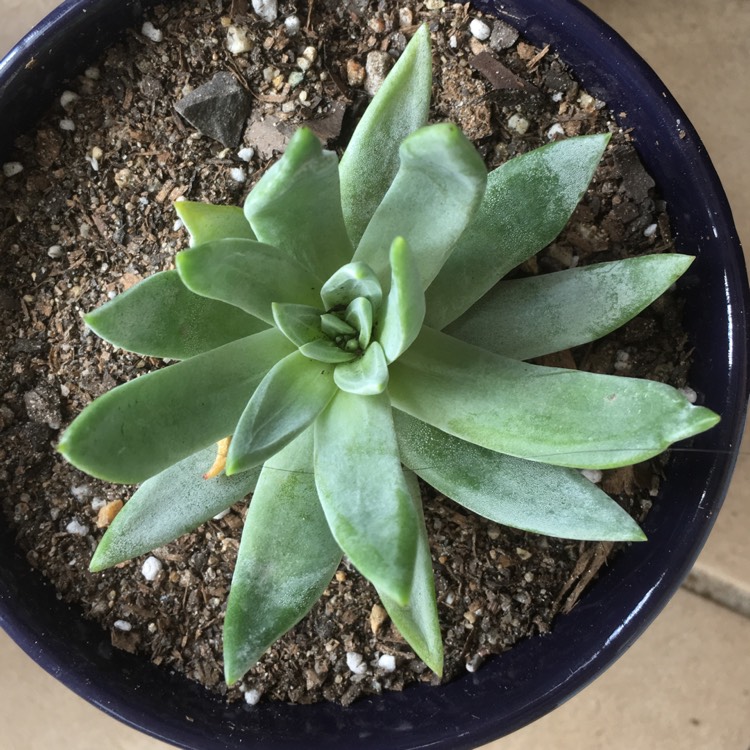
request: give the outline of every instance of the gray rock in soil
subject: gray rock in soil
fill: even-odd
[[[497,19],[493,26],[489,41],[490,47],[497,51],[503,50],[512,46],[518,39],[519,33],[515,28]]]
[[[220,142],[225,146],[233,148],[239,145],[246,120],[250,111],[250,101],[246,92],[233,76],[226,72],[218,72],[211,80],[195,89],[175,104],[175,108],[180,115],[203,134]]]
[[[260,18],[268,23],[272,23],[276,20],[278,13],[277,0],[252,0],[252,5],[255,12]]]
[[[365,89],[370,96],[374,96],[380,88],[393,64],[393,59],[385,52],[376,50],[368,53],[366,60],[366,72]]]

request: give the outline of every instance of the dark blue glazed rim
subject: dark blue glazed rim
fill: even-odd
[[[345,710],[332,705],[290,706],[268,703],[228,706],[186,680],[110,646],[108,634],[59,601],[15,549],[8,529],[0,530],[0,624],[35,661],[85,699],[123,721],[158,738],[192,750],[227,750],[231,748],[358,748],[375,750],[431,747],[453,750],[476,747],[524,726],[568,699],[617,659],[646,628],[681,584],[702,546],[725,496],[742,433],[748,394],[746,307],[748,292],[743,256],[724,193],[696,132],[656,76],[620,37],[574,0],[511,0],[476,3],[518,27],[535,44],[551,43],[589,89],[615,111],[628,113],[622,124],[632,129],[638,151],[669,205],[679,250],[698,256],[684,285],[688,300],[688,325],[697,354],[690,381],[707,405],[723,415],[720,426],[692,441],[690,453],[675,452],[668,470],[668,481],[644,527],[651,541],[628,548],[615,559],[570,615],[560,618],[550,636],[529,639],[480,669],[440,688],[419,687],[360,701]],[[127,25],[136,20],[151,0],[69,0],[42,22],[0,64],[0,150],[6,150],[14,134],[30,125],[64,80],[90,62]]]

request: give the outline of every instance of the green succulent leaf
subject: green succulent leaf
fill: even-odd
[[[485,193],[480,207],[471,224],[427,292],[427,325],[440,330],[461,315],[513,268],[539,251],[555,239],[567,222],[586,190],[610,138],[608,134],[572,138],[547,145],[510,160],[489,174]]]
[[[323,333],[330,338],[334,338],[337,336],[352,336],[357,333],[356,329],[351,326],[336,315],[327,313],[320,316],[320,326]]]
[[[196,294],[233,305],[270,324],[274,323],[271,303],[294,303],[315,306],[318,302],[319,282],[298,261],[274,247],[250,240],[234,239],[225,239],[210,242],[179,253],[176,257],[177,269],[185,286]]]
[[[264,465],[247,515],[228,601],[223,633],[225,677],[228,684],[236,683],[258,660],[272,643],[303,618],[328,586],[341,560],[341,551],[331,535],[319,502],[312,471],[312,441],[310,431],[303,434]]]
[[[645,536],[633,519],[608,495],[574,469],[537,463],[494,452],[447,434],[398,410],[393,411],[402,461],[435,489],[473,512],[503,525],[556,537],[581,540],[644,541]]]
[[[349,362],[336,365],[333,375],[335,383],[340,389],[349,393],[370,396],[382,393],[387,386],[389,377],[388,366],[382,348],[378,342],[372,342],[363,355]]]
[[[252,240],[256,238],[241,208],[233,206],[215,205],[206,203],[187,201],[176,201],[174,205],[175,210],[190,235],[190,247],[225,238],[240,238]]]
[[[593,341],[618,328],[639,313],[672,285],[687,269],[693,260],[692,256],[673,254],[646,256],[582,267],[533,277],[501,282],[464,314],[446,328],[445,332],[464,341],[515,359],[529,359]]]
[[[411,591],[419,531],[419,519],[401,468],[389,401],[385,393],[378,396],[361,396],[339,391],[326,409],[315,422],[315,479],[321,503],[333,535],[341,548],[360,572],[384,593],[402,606],[407,606]]]
[[[185,359],[266,329],[267,325],[258,319],[230,305],[194,294],[185,287],[176,271],[166,271],[152,275],[83,317],[85,322],[98,336],[118,347],[147,356],[176,359]]]
[[[354,254],[354,260],[367,263],[385,285],[390,279],[389,253],[392,240],[401,235],[408,243],[418,267],[423,289],[427,288],[438,273],[475,214],[485,189],[487,174],[484,162],[474,147],[458,127],[449,122],[421,128],[403,141],[400,148],[400,168],[383,200],[376,210]]]
[[[274,303],[272,305],[272,312],[276,327],[293,343],[298,346],[323,338],[324,334],[321,328],[321,312],[313,307],[286,303]]]
[[[327,310],[346,308],[353,300],[359,297],[367,298],[375,310],[379,309],[382,301],[383,294],[380,282],[369,266],[361,262],[353,262],[345,265],[336,271],[324,284],[321,290],[321,298]]]
[[[299,352],[304,356],[322,363],[335,364],[350,362],[356,358],[356,352],[352,352],[346,351],[337,346],[333,341],[322,338],[306,343],[299,347]]]
[[[371,338],[373,323],[373,309],[372,305],[368,299],[364,297],[358,297],[351,302],[346,309],[345,318],[347,322],[359,332],[357,342],[360,348],[364,350],[368,347]]]
[[[670,444],[708,429],[718,421],[718,416],[706,408],[694,406],[678,390],[658,382],[537,366],[502,357],[426,327],[409,350],[390,367],[389,393],[395,407],[452,435],[501,453],[560,466],[584,468],[609,468],[637,463],[664,451]]]
[[[411,133],[427,123],[432,87],[432,63],[429,28],[423,24],[411,40],[368,107],[353,134],[339,167],[343,212],[349,236],[356,246],[397,172],[399,164],[398,145]]]
[[[382,602],[392,621],[402,635],[422,661],[439,676],[443,675],[443,647],[437,609],[436,596],[431,556],[423,514],[419,485],[416,478],[412,472],[406,472],[405,477],[419,517],[419,531],[414,576],[408,604],[404,607],[392,599],[385,593],[378,592]]]
[[[304,431],[327,405],[336,391],[331,367],[307,358],[297,351],[282,359],[269,371],[253,394],[237,425],[228,452],[226,468],[227,475],[232,475],[249,469],[263,462]]]
[[[244,207],[244,213],[260,241],[283,249],[291,254],[316,277],[323,280],[351,259],[353,249],[344,224],[339,183],[338,160],[335,153],[323,150],[319,141],[310,129],[303,127],[297,131],[290,141],[283,156],[263,176],[247,197]]]
[[[397,359],[412,343],[421,329],[425,314],[425,298],[417,265],[406,241],[399,237],[393,241],[390,251],[391,281],[389,293],[381,315],[380,330],[378,337],[388,363]]]
[[[260,472],[260,468],[232,477],[222,475],[206,480],[203,476],[212,465],[216,454],[216,446],[211,446],[177,463],[143,483],[114,519],[99,543],[90,565],[91,572],[97,572],[148,552],[169,543],[191,531],[241,500],[254,489]]]
[[[63,434],[58,449],[73,465],[93,476],[112,482],[135,484],[142,482],[232,433],[249,399],[266,373],[280,359],[293,351],[293,347],[281,333],[272,328],[135,379],[106,393],[87,406]]]

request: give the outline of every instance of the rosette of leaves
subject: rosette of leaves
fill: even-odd
[[[578,470],[616,467],[641,461],[715,424],[719,417],[663,383],[538,366],[525,360],[592,341],[629,320],[670,286],[693,259],[675,254],[653,255],[509,281],[500,279],[555,238],[583,196],[609,139],[604,135],[570,138],[519,156],[490,173],[469,140],[452,124],[426,125],[431,91],[431,51],[427,28],[418,30],[361,120],[341,161],[306,129],[298,130],[282,158],[261,177],[241,209],[181,201],[175,206],[191,237],[190,247],[176,256],[176,270],[158,273],[86,316],[87,324],[108,342],[143,355],[181,360],[109,391],[84,409],[62,437],[59,449],[75,466],[106,481],[141,484],[104,535],[90,565],[95,572],[169,543],[252,493],[223,625],[226,681],[237,682],[273,642],[301,619],[324,592],[344,555],[375,587],[394,624],[432,671],[442,673],[442,646],[429,548],[416,476],[456,502],[500,524],[571,539],[642,540],[643,533],[625,511]]]

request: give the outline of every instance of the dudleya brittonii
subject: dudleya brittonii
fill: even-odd
[[[283,157],[258,181],[242,209],[183,202],[176,207],[191,236],[191,248],[177,255],[176,270],[156,274],[89,315],[86,322],[104,339],[141,354],[183,360],[114,389],[88,406],[63,435],[59,448],[82,470],[109,481],[142,484],[105,534],[90,565],[95,572],[151,550],[189,531],[252,493],[226,613],[224,639],[226,681],[237,682],[275,640],[302,618],[327,587],[344,554],[375,587],[390,617],[420,657],[438,674],[442,671],[442,643],[417,475],[460,504],[501,524],[572,539],[642,540],[640,528],[618,505],[576,469],[616,467],[643,460],[715,424],[719,417],[662,383],[537,366],[524,360],[592,341],[635,316],[685,272],[692,258],[670,254],[647,256],[508,282],[499,279],[556,237],[584,193],[609,139],[604,135],[566,139],[516,158],[489,174],[474,147],[452,123],[426,126],[431,86],[431,52],[427,27],[419,29],[362,119],[340,163],[306,128],[297,132]]]

